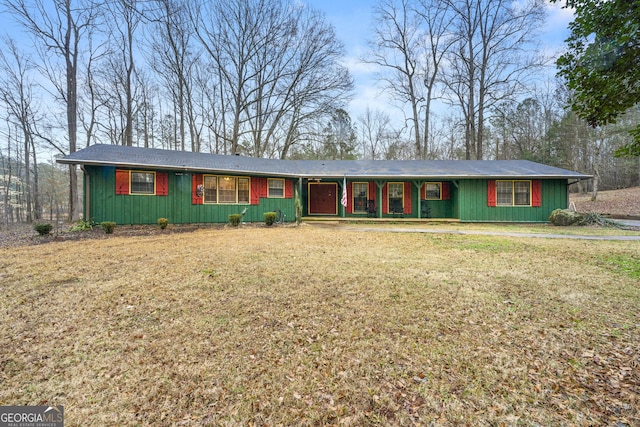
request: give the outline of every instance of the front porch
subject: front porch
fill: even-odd
[[[430,223],[459,223],[460,219],[450,218],[409,218],[407,217],[403,218],[399,217],[393,218],[387,217],[383,218],[361,217],[352,216],[348,217],[332,216],[302,216],[302,222],[318,222],[351,223],[355,222],[362,223],[408,223],[417,224],[421,223],[425,224]]]

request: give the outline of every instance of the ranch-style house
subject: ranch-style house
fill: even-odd
[[[356,218],[424,218],[457,220],[463,222],[545,222],[554,209],[568,207],[569,184],[591,176],[525,160],[281,160],[109,145],[93,145],[58,160],[59,163],[80,165],[84,173],[84,218],[98,222],[113,221],[119,224],[155,224],[159,218],[166,218],[173,224],[226,223],[230,214],[244,212],[243,222],[262,222],[264,212],[281,211],[286,221],[295,221],[297,199],[303,217]]]

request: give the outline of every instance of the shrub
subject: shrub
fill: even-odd
[[[94,222],[90,220],[79,220],[72,226],[71,226],[69,230],[73,232],[81,231],[85,231],[92,230],[93,228]]]
[[[103,229],[106,234],[112,234],[115,228],[116,224],[117,223],[109,221],[105,221],[100,223],[101,228]]]
[[[164,230],[168,226],[168,222],[169,222],[167,218],[159,218],[157,221],[157,222],[160,227],[160,228]]]
[[[242,218],[242,214],[230,214],[228,217],[229,221],[232,226],[237,227],[241,222]]]
[[[276,212],[265,212],[263,215],[265,223],[268,226],[270,226],[274,224],[276,219]]]
[[[548,219],[551,223],[557,226],[567,226],[575,224],[579,224],[583,220],[583,216],[579,213],[571,210],[565,209],[555,209],[551,214]]]
[[[46,223],[39,223],[34,225],[35,232],[36,231],[37,231],[39,235],[48,235],[54,227],[50,224]]]
[[[598,213],[592,212],[582,214],[582,218],[578,225],[583,225],[585,226],[592,225],[604,227],[620,227],[621,225],[620,223],[611,219],[605,217]]]

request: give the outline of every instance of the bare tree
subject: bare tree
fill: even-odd
[[[11,213],[11,189],[13,184],[12,157],[12,149],[11,124],[8,116],[6,120],[7,126],[7,152],[6,157],[0,150],[0,182],[3,193],[3,225],[5,229],[7,229],[10,221]]]
[[[135,73],[136,69],[135,52],[135,35],[143,15],[143,11],[139,10],[139,2],[135,0],[112,0],[105,3],[112,20],[110,37],[112,58],[110,60],[112,76],[122,93],[118,95],[118,107],[120,112],[122,125],[122,137],[119,139],[122,145],[133,146],[134,115],[136,114],[134,103],[135,94]]]
[[[4,103],[8,111],[9,115],[20,129],[22,134],[25,177],[24,175],[26,208],[26,221],[30,222],[40,217],[40,208],[38,199],[37,172],[37,157],[35,149],[33,126],[36,120],[36,106],[33,97],[33,89],[34,83],[29,74],[36,67],[20,50],[13,39],[8,38],[3,41],[7,47],[6,51],[0,51],[0,98]],[[36,179],[32,181],[32,169]]]
[[[368,106],[364,113],[358,117],[358,127],[360,135],[360,140],[363,146],[363,158],[374,160],[382,159],[387,147],[385,143],[388,141],[388,136],[390,132],[390,119],[389,115],[379,110],[372,111]]]
[[[241,150],[253,156],[286,156],[290,148],[298,139],[301,131],[309,121],[329,114],[345,101],[353,83],[346,69],[337,62],[344,48],[337,41],[332,27],[326,23],[322,15],[301,4],[285,0],[261,0],[251,1],[233,0],[228,2],[216,1],[203,1],[192,11],[196,32],[216,77],[212,79],[216,87],[208,95],[217,97],[213,101],[214,118],[211,122],[216,138],[223,141],[221,145],[233,154]]]
[[[451,35],[450,28],[453,17],[449,10],[448,3],[438,0],[379,0],[374,9],[374,19],[376,23],[373,40],[369,42],[371,49],[362,61],[380,66],[383,70],[379,77],[384,86],[402,106],[408,104],[410,109],[409,120],[414,142],[415,158],[424,159],[429,157],[429,144],[432,100],[436,98],[437,87],[440,81],[441,66],[444,56],[455,40]]]
[[[154,0],[155,8],[146,16],[152,21],[151,30],[148,37],[151,48],[149,61],[153,69],[163,79],[165,88],[171,96],[178,112],[179,128],[179,134],[182,150],[185,149],[186,127],[188,123],[191,151],[200,151],[200,138],[202,121],[196,118],[193,94],[194,87],[193,78],[199,52],[193,50],[191,39],[193,32],[192,23],[185,3],[174,0]]]
[[[514,2],[506,0],[444,0],[453,15],[456,41],[448,58],[449,65],[445,78],[446,84],[452,96],[449,101],[460,108],[465,120],[465,147],[467,159],[482,159],[484,155],[485,116],[495,103],[513,97],[523,89],[526,78],[536,67],[542,65],[536,55],[532,41],[545,16],[545,8],[543,0],[528,0],[521,2]]]
[[[445,57],[455,40],[449,29],[452,23],[453,17],[449,10],[448,3],[440,0],[420,0],[414,11],[421,18],[424,31],[423,41],[425,58],[424,62],[423,79],[426,91],[424,98],[424,118],[423,145],[421,151],[423,160],[428,158],[433,150],[429,150],[429,142],[431,135],[431,107],[433,99],[436,98],[436,89],[441,80],[441,65]]]
[[[410,118],[414,140],[415,158],[422,158],[422,142],[420,124],[420,106],[424,99],[421,84],[422,73],[420,68],[425,57],[421,40],[420,17],[413,12],[411,0],[379,0],[374,9],[374,18],[376,25],[374,32],[374,38],[370,43],[371,49],[362,61],[374,64],[392,71],[388,73],[381,73],[379,79],[384,83],[385,89],[390,90],[394,97],[402,103],[408,103],[411,111]]]
[[[6,8],[35,38],[38,46],[43,56],[43,70],[56,89],[59,101],[64,104],[66,111],[66,124],[68,140],[68,153],[75,153],[77,146],[77,124],[78,116],[77,105],[78,99],[77,88],[79,61],[81,46],[81,41],[90,29],[95,18],[95,10],[91,2],[64,0],[47,1],[39,0],[2,0]],[[69,220],[77,220],[80,215],[76,165],[69,165],[69,172]],[[59,75],[54,71],[57,67],[54,62],[56,58],[62,60],[62,65],[64,80],[60,80]]]

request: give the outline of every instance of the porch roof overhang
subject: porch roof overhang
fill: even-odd
[[[159,149],[96,144],[83,149],[57,160],[57,163],[151,169],[158,169],[202,173],[224,173],[245,175],[317,179],[341,179],[345,177],[351,180],[365,179],[370,180],[424,180],[491,179],[506,179],[525,178],[578,180],[590,178],[592,176],[525,160],[284,160],[166,150]]]

